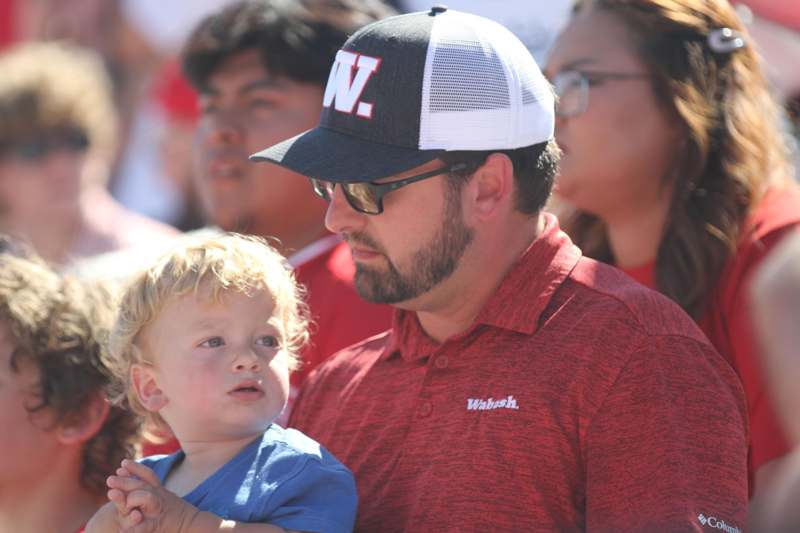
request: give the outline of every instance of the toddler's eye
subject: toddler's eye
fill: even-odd
[[[222,337],[212,337],[200,344],[200,346],[205,347],[214,348],[222,346],[225,344]]]
[[[265,335],[258,338],[257,344],[267,347],[273,348],[277,348],[279,345],[278,339],[272,335]]]

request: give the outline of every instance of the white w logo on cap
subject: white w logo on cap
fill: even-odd
[[[369,79],[378,69],[382,59],[339,50],[329,76],[323,99],[323,106],[329,108],[335,100],[334,108],[338,111],[350,114],[357,105],[356,115],[366,118],[371,118],[373,107],[372,103],[360,102],[359,99]],[[357,70],[356,75],[351,75],[354,66]]]

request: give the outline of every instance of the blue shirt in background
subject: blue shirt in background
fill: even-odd
[[[272,424],[261,437],[253,441],[226,464],[182,498],[202,511],[207,511],[225,519],[253,523],[262,522],[293,530],[330,533],[351,532],[354,525],[357,503],[356,486],[351,472],[318,443],[298,431]],[[153,469],[163,483],[170,471],[184,459],[184,453],[179,451],[171,455],[152,456],[142,459],[141,463]]]

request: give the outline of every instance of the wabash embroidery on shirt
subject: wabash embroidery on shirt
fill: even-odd
[[[487,398],[489,399],[473,399],[471,398],[467,399],[467,410],[470,411],[491,410],[498,409],[509,409],[518,410],[519,408],[516,399],[510,394],[507,398],[501,399]]]
[[[351,53],[341,50],[337,52],[336,58],[330,72],[323,99],[323,106],[328,108],[333,104],[336,111],[352,114],[354,107],[358,116],[368,119],[372,118],[373,104],[359,101],[368,81],[380,66],[381,59],[364,55]],[[357,71],[353,77],[354,67]]]

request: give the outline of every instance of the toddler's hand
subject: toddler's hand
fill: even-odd
[[[129,460],[124,460],[116,476],[109,477],[107,484],[110,489],[107,495],[117,508],[119,525],[121,533],[178,533],[187,527],[198,510],[162,486],[157,476],[150,468]]]

